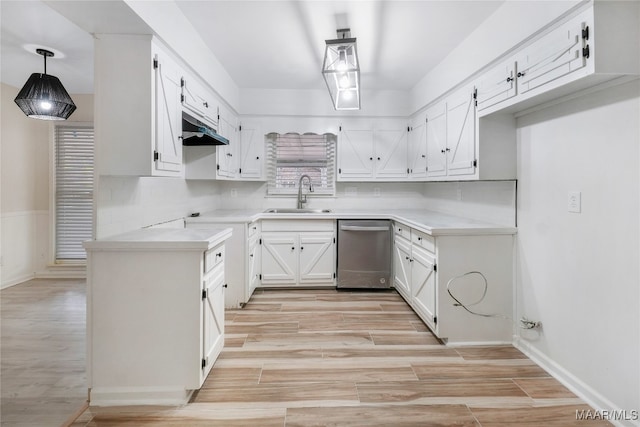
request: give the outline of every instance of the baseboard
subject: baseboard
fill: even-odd
[[[173,406],[180,406],[188,403],[194,390],[187,390],[178,388],[166,387],[100,387],[98,388],[92,388],[89,392],[89,402],[90,406],[121,406],[144,405]]]
[[[615,426],[622,427],[640,427],[640,422],[637,413],[633,414],[633,410],[637,411],[637,408],[627,408],[626,410],[618,407],[598,392],[544,354],[519,337],[514,337],[513,345],[556,379],[571,391],[583,400],[600,414],[608,413],[612,417],[617,416],[623,420],[618,420],[611,418],[604,418]]]
[[[22,283],[32,279],[36,277],[35,274],[31,273],[27,274],[16,277],[4,282],[0,285],[0,289],[5,289]]]
[[[86,279],[86,266],[82,265],[80,266],[50,266],[43,270],[35,272],[35,278],[50,279]]]

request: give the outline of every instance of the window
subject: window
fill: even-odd
[[[79,261],[86,259],[86,253],[82,245],[83,242],[92,238],[93,224],[94,141],[94,130],[92,126],[82,125],[65,125],[56,126],[55,131],[55,256],[56,262]]]
[[[300,177],[305,174],[310,177],[314,188],[314,194],[335,195],[335,155],[336,135],[330,134],[303,134],[291,133],[283,134],[271,133],[266,136],[267,142],[267,159],[268,181],[267,194],[273,195],[282,194],[297,194]]]

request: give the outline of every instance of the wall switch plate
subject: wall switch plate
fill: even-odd
[[[577,191],[569,191],[568,194],[568,212],[577,213],[581,213],[581,192]]]

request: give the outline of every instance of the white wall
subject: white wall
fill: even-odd
[[[328,90],[282,90],[260,89],[240,89],[240,110],[243,115],[263,115],[302,116],[322,116],[343,117],[366,116],[382,116],[405,117],[409,115],[409,92],[397,90],[363,90],[361,94],[361,110],[353,111],[337,111],[333,108]]]
[[[2,83],[1,90],[1,131],[0,146],[2,165],[0,170],[2,187],[0,207],[1,215],[0,233],[2,262],[0,283],[2,288],[36,277],[46,277],[60,274],[51,267],[53,256],[51,239],[50,192],[51,188],[52,146],[53,122],[27,118],[13,101],[20,89]],[[72,94],[77,109],[69,120],[78,121],[93,121],[93,96]],[[70,272],[66,271],[61,274],[68,276]]]
[[[149,226],[156,225],[182,218],[193,212],[203,212],[215,209],[218,205],[218,186],[215,182],[207,181],[187,181],[181,178],[173,178],[151,177],[147,178],[129,177],[101,176],[99,181],[98,192],[98,218],[96,234],[97,238],[101,238]]]
[[[640,401],[640,266],[640,226],[640,82],[636,81],[561,104],[518,118],[518,180],[517,315],[543,322],[540,334],[520,333],[519,345],[602,409],[638,410]],[[582,213],[567,212],[568,191],[580,191],[582,196]]]

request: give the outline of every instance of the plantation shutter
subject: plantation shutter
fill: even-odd
[[[291,133],[284,134],[270,133],[267,137],[267,164],[268,182],[267,193],[272,195],[281,194],[297,194],[300,177],[305,174],[310,177],[314,188],[314,194],[335,195],[335,163],[336,135],[330,134],[317,134],[307,133],[303,134]]]
[[[93,221],[94,141],[94,130],[92,126],[80,125],[58,125],[55,131],[55,223],[56,230],[55,247],[55,257],[57,261],[86,259],[86,253],[82,245],[83,241],[92,239]]]

